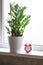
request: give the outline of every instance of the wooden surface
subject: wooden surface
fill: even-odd
[[[0,54],[0,65],[43,65],[43,59],[38,59],[32,58],[20,57],[15,56],[3,55]]]

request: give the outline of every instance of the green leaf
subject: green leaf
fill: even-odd
[[[19,18],[23,18],[23,13],[26,8],[25,6],[23,7],[22,7],[17,16],[17,21],[21,22],[20,21],[21,19]]]
[[[9,32],[6,33],[10,34],[10,30]]]
[[[8,27],[4,27],[7,29],[7,33],[10,34],[10,29]]]
[[[11,29],[11,32],[10,29],[7,27],[6,26],[7,32],[9,35],[11,33],[12,36],[15,36],[13,35],[18,36],[22,36],[25,28],[27,24],[28,26],[30,19],[31,16],[29,14],[28,16],[24,14],[24,12],[26,8],[24,5],[24,7],[20,7],[18,4],[14,3],[11,4],[10,2],[10,10],[8,14],[9,14],[9,20],[7,21]]]

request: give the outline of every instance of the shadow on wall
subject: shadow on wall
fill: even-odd
[[[1,35],[2,31],[2,0],[0,0],[0,43],[2,39],[2,33]]]

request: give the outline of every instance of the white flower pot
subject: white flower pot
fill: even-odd
[[[16,53],[21,49],[23,42],[23,36],[19,37],[11,37],[10,35],[9,40],[10,46],[10,50],[12,53]]]

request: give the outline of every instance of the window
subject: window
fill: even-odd
[[[27,9],[25,13],[31,15],[31,19],[29,25],[25,28],[24,35],[24,43],[27,43],[28,42],[32,44],[39,45],[43,45],[43,0],[4,0],[2,1],[3,3],[2,7],[3,5],[2,10],[2,14],[3,12],[2,16],[3,14],[2,20],[3,18],[2,23],[2,27],[3,25],[2,30],[2,42],[7,43],[8,43],[8,40],[6,31],[5,26],[7,23],[8,14],[9,10],[9,3],[12,2],[17,2],[19,5],[24,6],[24,5],[27,6]],[[1,33],[0,32],[0,34],[1,34]],[[1,38],[0,37],[0,39],[1,39]]]

